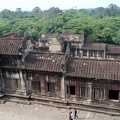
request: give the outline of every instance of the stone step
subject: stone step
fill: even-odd
[[[90,107],[92,108],[82,107],[81,108],[74,106],[72,106],[71,109],[75,108],[81,110],[94,112],[106,114],[113,116],[120,116],[120,112],[112,111],[111,110],[109,111],[104,109],[102,110],[98,108],[95,108],[97,109]]]
[[[79,110],[89,111],[94,112],[106,114],[108,114],[112,116],[120,116],[120,113],[118,109],[116,111],[115,109],[114,111],[115,107],[112,111],[112,107],[111,109],[105,108],[103,106],[103,109],[101,105],[101,107],[97,106],[99,107],[95,106],[97,107],[92,107],[92,104],[91,106],[83,105],[76,105],[72,104],[72,105],[58,104],[54,102],[49,101],[51,102],[49,102],[33,101],[32,100],[30,101],[23,99],[24,100],[20,99],[10,98],[12,99],[8,99],[8,101],[13,102],[25,104],[29,105],[32,104],[41,104],[47,106],[51,106],[59,108],[71,109],[75,108]]]
[[[4,104],[9,100],[5,98],[6,99],[1,99],[0,102],[2,104]]]
[[[7,101],[12,102],[19,103],[29,105],[31,104],[31,102],[22,100],[16,99],[10,99]]]
[[[35,101],[31,101],[31,104],[40,104],[48,106],[48,105],[51,106],[60,108],[71,109],[75,108],[79,110],[89,111],[94,112],[106,114],[108,114],[112,116],[120,116],[120,112],[113,111],[109,110],[111,111],[107,111],[104,109],[102,110],[97,108],[95,109],[94,107],[94,110],[91,106],[91,108],[87,108],[87,106],[83,107],[85,106],[78,107],[73,105],[74,106],[68,106],[57,104],[51,102],[49,103],[40,102],[36,101],[38,102]]]
[[[109,112],[117,113],[120,114],[120,108],[115,106],[111,106],[98,104],[91,104],[93,103],[89,104],[80,104],[74,103],[70,103],[71,107],[73,106],[78,108],[79,109],[85,109],[85,110],[89,109],[95,111],[99,110],[97,111],[103,111],[104,113]]]

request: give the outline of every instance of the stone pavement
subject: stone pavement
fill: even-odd
[[[45,106],[36,104],[28,105],[22,104],[18,103],[20,104],[9,102],[4,103],[6,104],[0,104],[0,120],[68,120],[68,115],[71,110],[60,108],[53,107],[49,106]],[[78,116],[79,118],[75,120],[120,120],[120,116],[112,116],[104,114],[96,113],[91,112],[87,111],[78,110]]]

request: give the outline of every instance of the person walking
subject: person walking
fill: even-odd
[[[78,118],[77,113],[77,109],[75,108],[74,110],[75,114],[75,118]]]
[[[71,114],[72,120],[75,120],[75,111],[73,110]]]
[[[72,112],[69,112],[69,120],[73,120],[72,117]]]

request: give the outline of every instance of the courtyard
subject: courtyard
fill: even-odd
[[[48,106],[46,106],[38,104],[27,105],[23,104],[10,102],[6,102],[5,104],[0,104],[0,120],[69,120],[68,117],[70,111],[72,111],[72,108],[71,110],[67,109],[59,108]],[[78,110],[78,116],[79,118],[75,120],[120,120],[120,116],[113,116],[105,114],[103,114],[87,111]]]

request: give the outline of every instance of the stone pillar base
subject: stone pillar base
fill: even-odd
[[[90,99],[86,100],[86,103],[90,104],[92,101],[93,100]]]

